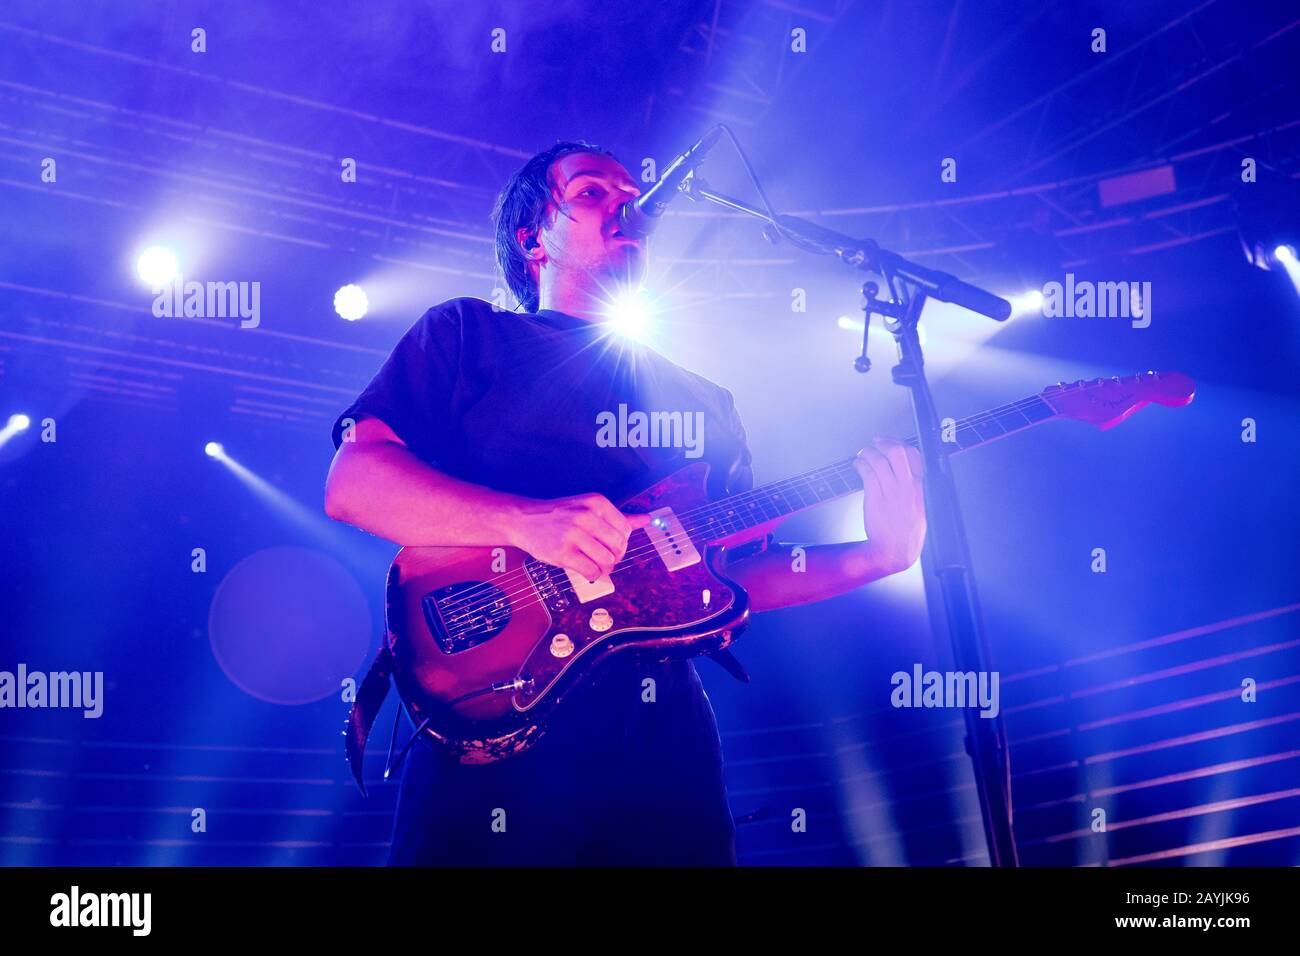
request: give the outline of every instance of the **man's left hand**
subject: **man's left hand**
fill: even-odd
[[[920,555],[926,531],[926,524],[922,478],[923,463],[918,450],[893,440],[877,438],[856,456],[854,464],[862,478],[864,489],[864,528],[868,538],[866,545],[879,567],[889,574],[905,570],[915,564]]]

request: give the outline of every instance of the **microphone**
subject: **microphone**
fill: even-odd
[[[620,228],[625,235],[633,239],[645,237],[657,226],[669,203],[680,194],[680,187],[686,179],[702,162],[708,152],[721,136],[723,128],[718,124],[694,145],[674,160],[650,189],[635,199],[624,204],[619,211]]]

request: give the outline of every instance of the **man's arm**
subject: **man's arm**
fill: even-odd
[[[609,572],[625,553],[630,531],[649,522],[648,516],[625,516],[602,495],[590,494],[547,500],[508,494],[454,478],[422,461],[383,420],[368,416],[352,426],[351,440],[341,442],[327,476],[324,505],[327,515],[404,546],[514,546],[542,561],[572,570],[592,580]]]
[[[854,463],[864,482],[863,510],[867,541],[805,546],[800,560],[780,546],[740,560],[724,569],[749,593],[753,613],[827,599],[913,566],[919,557],[926,529],[920,453],[897,442],[880,439],[860,452]]]
[[[795,556],[792,545],[775,544],[762,553],[726,565],[725,573],[736,580],[749,594],[752,613],[809,603],[831,598],[907,568],[872,546],[869,541],[830,544],[800,545],[803,554]]]
[[[329,516],[404,546],[460,545],[467,546],[498,546],[506,543],[523,499],[454,478],[417,458],[385,422],[371,416],[353,424],[351,439],[342,441],[335,455],[326,480],[324,508]]]

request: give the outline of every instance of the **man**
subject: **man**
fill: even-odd
[[[456,298],[431,309],[406,333],[370,384],[334,424],[336,454],[327,480],[326,513],[404,546],[512,546],[592,580],[609,572],[625,553],[630,533],[648,519],[621,514],[614,505],[689,462],[683,447],[613,447],[597,438],[599,417],[627,409],[682,413],[704,423],[698,454],[709,463],[711,501],[752,488],[749,450],[731,393],[641,345],[615,336],[602,324],[610,297],[640,284],[646,267],[646,244],[619,232],[618,209],[641,192],[612,154],[590,143],[562,142],[528,161],[503,189],[494,210],[497,261],[524,312],[512,313],[475,298]],[[389,864],[460,865],[540,864],[735,865],[734,826],[727,802],[719,738],[712,710],[691,662],[636,665],[613,657],[600,677],[572,693],[539,743],[526,752],[486,766],[464,766],[422,741],[407,757],[399,792]],[[809,547],[803,573],[792,573],[789,554],[762,541],[731,551],[726,571],[750,592],[753,612],[824,599],[913,565],[925,534],[918,455],[898,443],[879,441],[859,454],[868,541]]]

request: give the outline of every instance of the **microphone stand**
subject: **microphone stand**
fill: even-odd
[[[856,239],[796,217],[776,216],[713,190],[695,173],[680,187],[689,197],[741,212],[765,221],[764,236],[774,243],[782,236],[798,247],[817,254],[834,255],[853,268],[883,277],[885,296],[874,279],[863,284],[865,318],[862,350],[854,365],[863,374],[871,369],[866,345],[873,313],[878,314],[897,342],[898,363],[892,370],[893,381],[910,389],[920,448],[925,466],[924,484],[928,535],[922,557],[932,627],[939,632],[930,580],[937,579],[955,664],[960,672],[988,673],[990,657],[970,562],[969,549],[940,422],[924,369],[924,357],[916,328],[927,299],[951,302],[1001,322],[1010,315],[1011,305],[1004,299],[943,272],[931,270],[883,248],[870,239]],[[1009,757],[1002,715],[982,719],[974,706],[963,707],[966,727],[965,745],[973,765],[990,862],[994,867],[1019,865],[1013,831]]]

